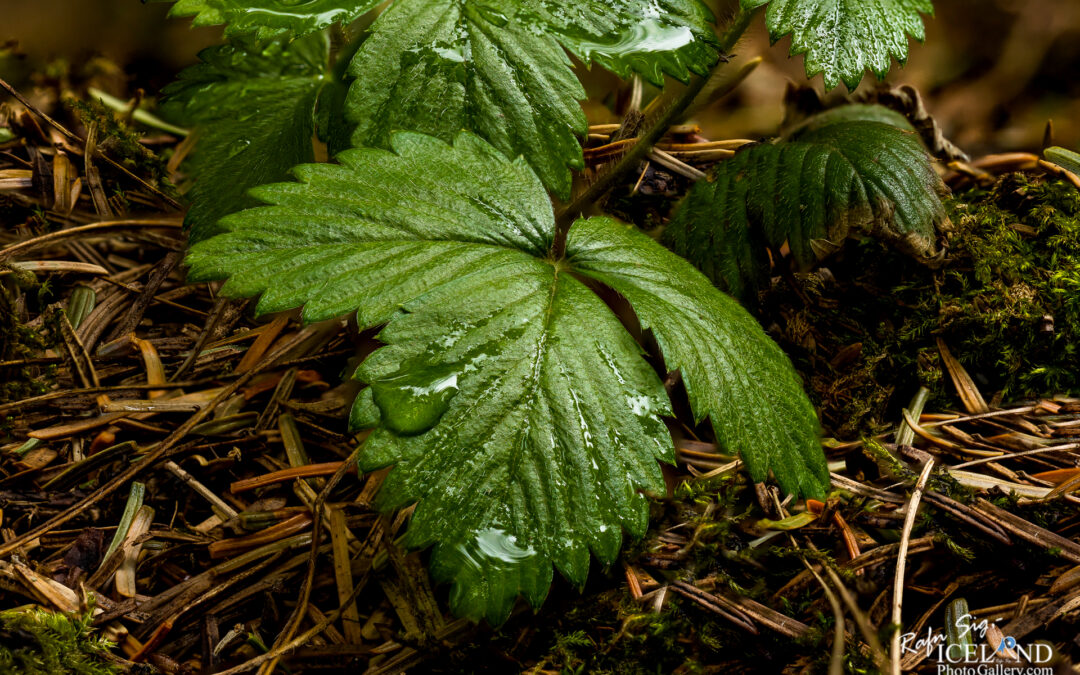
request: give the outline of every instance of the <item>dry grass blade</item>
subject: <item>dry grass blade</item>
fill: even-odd
[[[938,338],[937,344],[944,364],[950,376],[967,411],[971,414],[976,415],[989,412],[989,408],[974,382],[962,365],[952,354],[942,339]]]
[[[137,512],[118,551],[121,555],[121,563],[115,575],[115,582],[117,593],[123,597],[131,598],[136,596],[136,565],[142,549],[142,543],[141,539],[149,530],[155,515],[154,509],[143,504]]]
[[[182,227],[182,221],[177,218],[168,218],[164,219],[124,219],[105,221],[66,229],[33,238],[5,248],[0,250],[0,263],[6,262],[17,255],[22,255],[29,251],[91,234],[99,234],[139,228],[155,228],[178,229]]]
[[[934,461],[930,460],[926,463],[916,483],[907,507],[897,558],[892,606],[892,624],[896,627],[891,638],[890,657],[891,671],[895,674],[900,674],[901,660],[900,627],[902,623],[902,605],[907,554],[910,543],[911,534],[923,492],[934,466]]]

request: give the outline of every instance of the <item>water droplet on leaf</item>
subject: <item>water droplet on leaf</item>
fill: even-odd
[[[227,159],[230,159],[238,155],[247,149],[251,145],[251,141],[248,139],[238,139],[228,147],[227,155]]]
[[[382,414],[382,419],[388,428],[400,434],[415,435],[431,429],[444,414],[458,389],[459,367],[455,364],[430,364],[424,361],[410,360],[404,362],[397,374],[371,382],[373,397]]]
[[[500,529],[488,528],[479,531],[470,539],[455,546],[454,554],[461,564],[489,575],[494,571],[504,571],[525,562],[536,555],[536,551],[529,547],[523,547],[518,544],[516,537]]]

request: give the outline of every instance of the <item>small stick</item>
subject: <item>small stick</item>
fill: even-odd
[[[893,625],[893,632],[890,653],[890,667],[892,675],[900,675],[901,671],[901,636],[900,632],[904,577],[906,565],[906,560],[912,531],[923,491],[934,465],[933,459],[927,461],[916,484],[907,508],[898,554],[895,578],[891,621]]]
[[[327,462],[329,463],[311,464],[297,467],[293,467],[234,482],[230,487],[230,493],[235,494],[275,483],[289,481],[301,478],[315,477],[332,475],[342,468],[343,462]],[[346,469],[355,470],[355,465]]]
[[[83,273],[97,275],[108,275],[110,271],[96,264],[70,261],[48,260],[9,263],[12,270],[26,271],[37,273],[60,272]],[[11,273],[4,270],[0,270],[0,274]]]
[[[164,463],[165,468],[203,497],[209,502],[217,513],[228,520],[235,517],[239,514],[226,502],[173,461],[169,460]]]
[[[664,166],[670,170],[692,180],[699,180],[705,177],[705,173],[665,152],[655,147],[649,151],[647,156],[653,161]]]
[[[980,464],[1019,457],[1055,452],[1065,452],[1080,449],[1080,443],[1068,443],[1062,445],[1040,448],[1012,453],[1003,453],[1000,455],[992,457],[987,457],[958,464],[950,467],[952,469],[960,469]]]
[[[103,221],[86,225],[65,229],[35,237],[0,250],[0,263],[5,262],[18,253],[37,248],[91,232],[100,232],[127,228],[133,226],[172,228],[178,229],[182,227],[182,221],[174,218],[168,219],[127,219]]]

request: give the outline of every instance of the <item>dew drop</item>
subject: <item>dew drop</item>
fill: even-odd
[[[533,547],[523,547],[518,544],[516,537],[498,528],[487,528],[478,531],[461,543],[455,544],[452,555],[458,564],[491,577],[493,572],[505,572],[537,555]]]
[[[250,139],[238,139],[230,145],[227,150],[227,157],[230,159],[247,150],[251,143]]]
[[[397,374],[371,382],[373,397],[382,414],[382,419],[388,428],[400,434],[413,435],[421,433],[435,426],[447,409],[458,389],[459,367],[455,364],[444,364],[432,365],[425,362],[405,361]]]

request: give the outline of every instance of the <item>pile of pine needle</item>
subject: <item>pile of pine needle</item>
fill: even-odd
[[[175,193],[191,143],[175,128],[133,135],[133,105],[62,104],[53,96],[46,110],[10,89],[0,122],[0,281],[0,664],[16,672],[313,673],[486,672],[936,672],[935,655],[912,640],[946,641],[946,616],[967,615],[984,628],[968,638],[987,646],[1000,664],[1023,658],[1008,645],[1048,644],[1064,673],[1079,656],[1077,617],[1080,601],[1080,400],[1061,397],[990,406],[960,362],[941,346],[958,409],[929,412],[919,391],[890,432],[852,442],[826,442],[834,486],[827,503],[786,500],[773,486],[749,483],[737,458],[726,455],[690,420],[672,421],[680,464],[666,469],[670,494],[653,499],[653,529],[610,569],[594,568],[583,590],[558,579],[538,614],[523,604],[498,629],[457,619],[446,612],[446,590],[429,581],[424,554],[398,546],[411,512],[379,513],[371,506],[386,471],[357,476],[354,458],[365,437],[347,433],[346,416],[358,386],[347,375],[379,343],[345,319],[304,326],[293,312],[254,320],[248,303],[217,297],[217,285],[185,281],[181,198]],[[651,156],[633,187],[658,194],[729,154],[740,142],[710,142],[682,127]],[[587,156],[602,164],[615,130],[594,127]],[[1009,172],[1023,165],[983,162]]]

